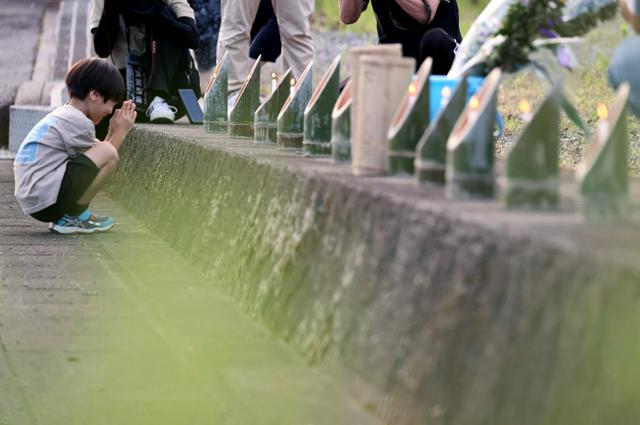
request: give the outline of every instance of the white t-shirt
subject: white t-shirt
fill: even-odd
[[[15,196],[25,214],[29,215],[40,211],[56,203],[68,160],[75,157],[97,143],[94,124],[82,111],[70,105],[63,105],[50,113],[35,125],[23,141],[19,149],[14,162],[15,188]]]

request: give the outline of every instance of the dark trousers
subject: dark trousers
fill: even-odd
[[[189,66],[191,62],[188,49],[178,46],[170,39],[158,34],[157,45],[157,51],[153,65],[151,78],[148,85],[149,93],[149,103],[153,100],[154,96],[159,96],[163,98],[172,106],[178,108],[177,118],[184,115],[185,111],[182,107],[178,93],[178,89],[185,88],[194,88],[188,81]]]
[[[455,58],[455,53],[456,43],[455,39],[444,30],[440,28],[434,28],[422,34],[418,33],[408,34],[404,37],[400,38],[385,37],[380,40],[381,43],[398,43],[402,44],[403,56],[408,57],[412,57],[416,59],[416,68],[417,70],[427,57],[431,57],[433,61],[432,69],[431,73],[437,75],[444,75],[448,73],[452,65]]]
[[[455,58],[455,49],[457,45],[455,40],[445,31],[439,28],[435,28],[428,31],[422,36],[416,58],[418,68],[427,57],[431,57],[433,61],[431,73],[437,75],[444,75],[448,73],[452,65]]]
[[[268,62],[275,62],[281,53],[281,41],[277,19],[272,5],[271,0],[261,0],[251,32],[251,42],[249,55],[252,59],[256,59],[261,55],[261,60]]]

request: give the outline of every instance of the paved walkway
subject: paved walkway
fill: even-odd
[[[119,224],[110,233],[84,236],[61,236],[48,233],[46,226],[24,217],[14,200],[11,161],[0,160],[0,425],[7,425],[190,424],[279,424],[362,424],[375,422],[357,407],[334,380],[307,366],[291,348],[273,338],[261,327],[249,319],[161,241],[147,232],[141,224],[104,196],[99,198],[95,207],[102,213],[113,214]]]

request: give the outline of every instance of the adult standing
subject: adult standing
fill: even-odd
[[[216,63],[217,42],[221,23],[221,0],[188,0],[195,13],[196,23],[199,35],[199,45],[195,53],[200,75],[201,93],[204,94],[206,90]],[[262,61],[275,62],[281,53],[281,43],[278,24],[272,5],[271,0],[260,0],[260,4],[250,32],[251,43],[249,57],[256,60],[261,55]]]
[[[217,49],[218,62],[226,52],[229,56],[229,90],[233,92],[239,89],[250,68],[251,62],[249,55],[251,32],[260,4],[260,0],[222,0],[222,20]],[[277,20],[282,47],[282,60],[284,69],[291,67],[295,78],[300,77],[305,67],[313,59],[313,49],[310,20],[314,7],[314,0],[273,0],[272,4]]]
[[[459,14],[457,0],[340,0],[340,16],[342,23],[351,24],[356,22],[367,7],[370,1],[377,19],[379,40],[380,44],[398,43],[402,45],[403,55],[416,58],[418,68],[428,56],[433,59],[432,74],[446,74],[450,69],[455,58],[455,49],[462,39],[459,27]]]

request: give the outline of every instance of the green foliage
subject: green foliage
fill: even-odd
[[[544,0],[531,0],[517,2],[510,6],[501,29],[496,35],[505,37],[504,42],[497,47],[486,62],[487,72],[494,67],[500,67],[506,72],[512,72],[516,71],[529,62],[531,53],[535,50],[533,43],[541,35],[541,31],[551,32],[555,24],[561,20],[563,0],[548,1]]]

